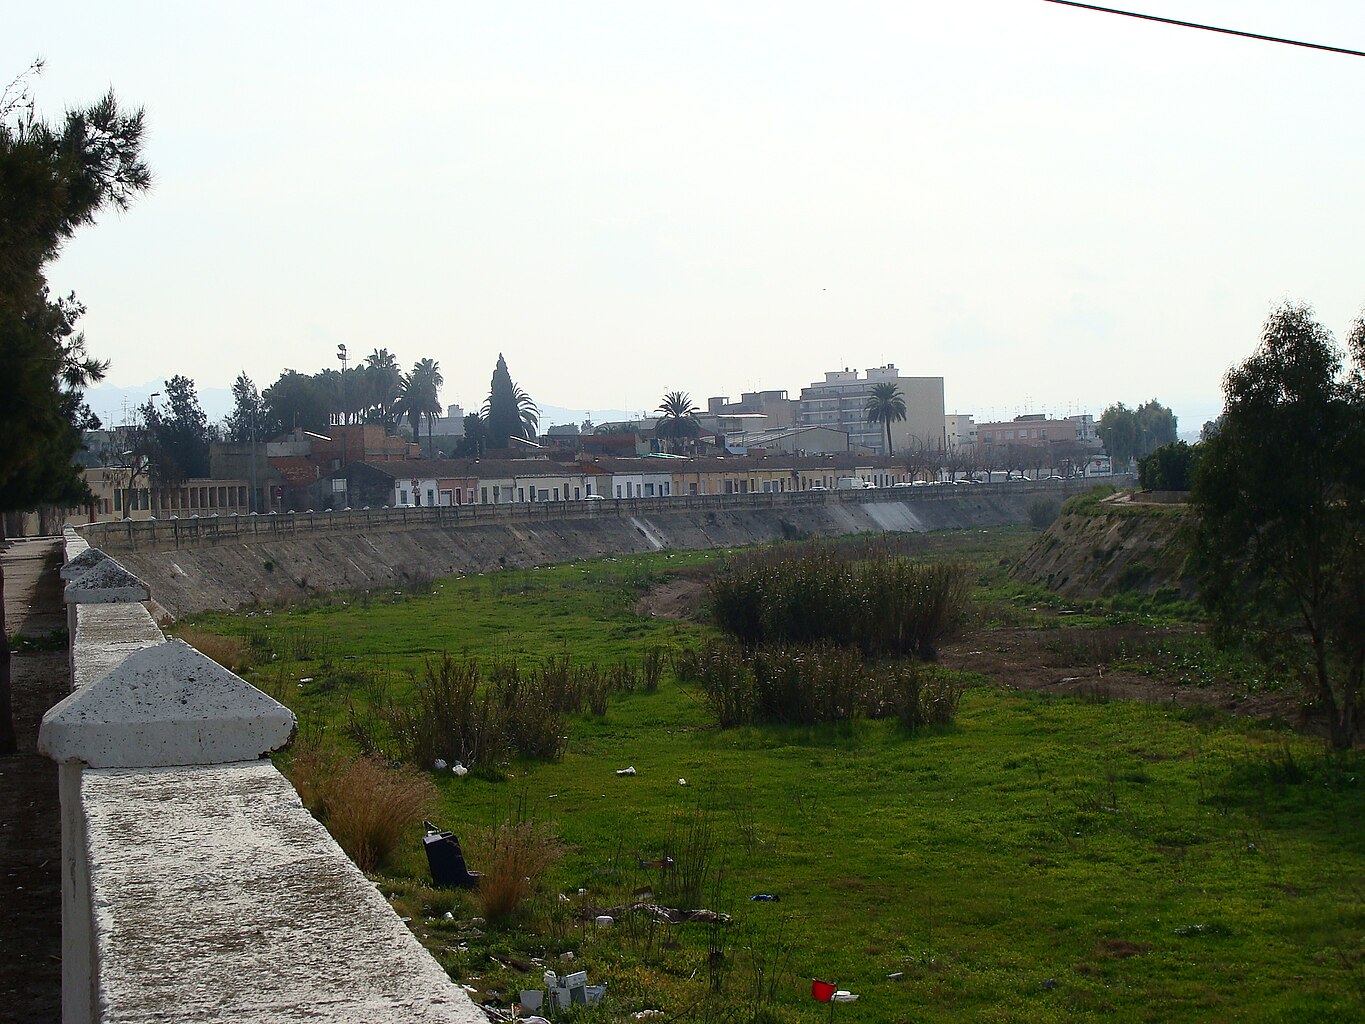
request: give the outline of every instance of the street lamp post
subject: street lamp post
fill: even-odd
[[[345,378],[348,362],[348,353],[347,346],[343,343],[337,343],[337,358],[342,364],[342,373],[339,399],[342,407],[341,412],[341,418],[343,425],[346,423],[348,415],[346,392],[346,382]]]
[[[251,416],[251,447],[250,470],[249,512],[259,512],[259,502],[257,496],[257,415],[259,403],[259,399],[252,401]]]

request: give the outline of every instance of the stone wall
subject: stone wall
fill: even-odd
[[[228,1022],[481,1022],[487,1019],[424,949],[365,876],[350,862],[265,755],[288,742],[296,726],[290,711],[180,642],[165,640],[143,604],[147,589],[123,567],[68,530],[67,568],[74,692],[44,716],[39,748],[59,762],[63,834],[63,1019],[66,1024],[208,1020]]]
[[[724,548],[816,536],[989,527],[1025,523],[1029,504],[1043,496],[1065,497],[1088,487],[1087,481],[886,489],[843,492],[720,496],[507,506],[477,506],[281,516],[155,524],[102,524],[82,529],[151,585],[157,602],[173,617],[203,610],[230,610],[256,602],[287,602],[330,591],[398,588],[414,580],[652,550]]]

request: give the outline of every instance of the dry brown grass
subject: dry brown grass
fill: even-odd
[[[438,795],[434,785],[423,773],[411,768],[389,768],[376,757],[343,755],[331,749],[309,748],[296,752],[290,770],[291,779],[305,806],[325,824],[340,846],[363,871],[372,871],[383,865],[405,834],[429,815]]]
[[[222,636],[209,633],[192,626],[183,626],[174,631],[177,637],[214,661],[233,672],[240,672],[254,665],[254,659],[248,647],[241,638],[233,636]]]
[[[471,865],[484,872],[475,895],[486,918],[491,921],[507,917],[529,896],[538,889],[546,873],[563,855],[563,847],[549,825],[531,819],[507,822],[474,832],[470,837]]]

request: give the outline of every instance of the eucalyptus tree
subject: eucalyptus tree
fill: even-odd
[[[1197,446],[1191,502],[1196,513],[1191,564],[1198,579],[1200,600],[1212,614],[1220,639],[1246,643],[1276,671],[1302,682],[1305,694],[1326,720],[1333,746],[1347,750],[1365,729],[1365,626],[1360,615],[1365,603],[1365,319],[1354,322],[1348,340],[1349,359],[1308,306],[1286,305],[1269,315],[1257,351],[1224,377],[1225,404],[1218,431]]]
[[[891,429],[892,423],[907,420],[907,408],[897,383],[890,381],[874,383],[864,405],[864,415],[867,423],[880,423],[884,425],[887,449],[885,454],[889,456],[894,454],[892,442]]]

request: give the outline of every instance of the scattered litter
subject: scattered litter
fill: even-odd
[[[633,765],[624,769],[618,770],[614,773],[618,776],[633,776],[637,775],[637,772]]]
[[[665,1019],[663,1011],[656,1009],[645,1009],[632,1014],[632,1019],[640,1021],[661,1021]]]
[[[434,762],[434,770],[439,771],[443,771],[448,767],[448,763],[444,759],[438,758]]]
[[[458,777],[463,777],[467,775],[469,770],[458,761],[451,769],[452,773]]]
[[[678,783],[681,786],[686,786],[687,782],[685,778],[679,778]]]
[[[314,677],[301,677],[299,680],[300,683],[309,683],[314,681]]]
[[[837,990],[832,997],[832,1002],[845,1003],[849,1003],[857,1001],[859,996],[847,990]]]
[[[1058,982],[1054,979],[1049,978],[1044,980],[1041,984],[1042,989],[1050,991],[1056,989],[1058,986]]]
[[[443,914],[444,920],[454,920],[453,912],[448,911]]]
[[[572,962],[575,958],[575,954],[571,951],[567,951],[562,953],[560,957],[563,961]]]
[[[760,893],[751,896],[749,900],[756,902],[779,902],[781,898],[777,895],[768,893]]]
[[[894,972],[887,975],[887,980],[898,981],[903,980],[904,976],[904,972]]]
[[[541,990],[521,990],[519,996],[520,1007],[522,1011],[537,1011],[542,1007],[545,993]]]
[[[549,794],[546,799],[554,799],[558,798],[559,794],[555,793],[553,794]]]
[[[614,923],[614,918],[608,915],[600,915],[595,918],[595,925],[600,928],[606,928],[611,927]]]

